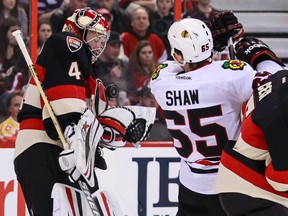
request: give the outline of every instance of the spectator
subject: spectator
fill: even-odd
[[[0,34],[0,57],[2,64],[2,68],[0,69],[1,75],[2,80],[4,80],[4,85],[0,91],[1,94],[5,92],[12,91],[16,89],[20,89],[27,83],[28,79],[28,69],[25,62],[23,57],[19,49],[16,41],[12,34],[13,31],[20,29],[20,24],[16,18],[12,17],[8,17],[5,22],[2,26]]]
[[[59,32],[61,32],[67,18],[72,15],[75,10],[81,8],[87,7],[87,0],[70,0],[70,3],[63,8],[58,8],[51,16],[50,21],[52,26],[52,30],[54,33]]]
[[[119,32],[117,33],[121,34],[129,29],[130,17],[129,13],[124,10],[125,9],[120,8],[116,0],[98,0],[98,4],[97,8],[106,8],[113,16],[113,20],[111,24],[111,30],[114,31]]]
[[[120,47],[122,43],[120,39],[120,34],[116,32],[111,31],[110,34],[108,41],[104,50],[94,65],[95,76],[101,79],[105,86],[107,86],[110,84],[115,84],[119,87],[119,91],[124,91],[126,92],[128,88],[127,77],[125,74],[127,65],[127,63],[122,60],[118,58],[120,53]]]
[[[132,13],[131,18],[131,30],[127,32],[124,32],[122,36],[123,47],[125,58],[129,59],[136,46],[138,42],[142,40],[146,40],[150,41],[154,53],[154,57],[156,61],[161,62],[167,60],[167,52],[164,44],[160,37],[156,34],[150,32],[149,27],[150,25],[148,12],[143,8],[138,8]]]
[[[216,9],[211,6],[211,1],[213,0],[198,0],[198,6],[191,9],[185,12],[184,13],[183,18],[194,18],[199,19],[201,20],[207,24],[209,22],[210,18],[212,18],[216,13],[220,12],[220,11]]]
[[[168,53],[168,59],[173,59],[170,54],[171,49],[170,46],[167,36],[169,27],[173,24],[174,20],[174,15],[172,11],[173,5],[173,0],[156,0],[156,3],[158,10],[149,13],[150,22],[151,32],[156,34],[161,38],[165,45],[167,53]]]
[[[7,100],[6,110],[9,117],[4,121],[0,124],[0,140],[1,146],[6,145],[4,146],[15,147],[15,142],[19,128],[19,124],[17,121],[17,117],[22,99],[23,97],[23,91],[18,90],[18,91],[11,92]]]
[[[52,34],[52,27],[50,22],[46,21],[43,21],[39,23],[38,28],[38,49],[37,53],[39,54],[40,51],[44,43]]]
[[[0,26],[2,30],[2,24],[6,22],[5,20],[9,17],[13,17],[17,19],[18,20],[20,24],[19,25],[21,28],[22,36],[25,38],[29,37],[28,36],[28,19],[27,14],[24,9],[20,6],[18,4],[18,0],[0,0]]]
[[[144,87],[145,87],[149,86],[150,78],[152,73],[157,66],[157,64],[153,56],[152,44],[148,41],[146,40],[142,40],[140,41],[139,41],[131,55],[130,59],[128,63],[128,72],[127,72],[129,80],[129,83],[131,83],[129,90],[129,95],[134,103],[138,103],[138,101],[136,97],[135,92],[140,90]]]
[[[51,16],[59,9],[63,11],[66,6],[70,3],[70,0],[57,0],[53,1],[47,0],[38,0],[38,10],[39,22],[44,21],[42,20],[50,21]]]
[[[119,3],[119,4],[121,7],[122,8],[129,12],[129,13],[137,8],[142,7],[143,7],[149,11],[150,12],[155,11],[155,1],[153,0],[120,0]]]
[[[187,11],[192,9],[193,8],[198,6],[198,1],[200,0],[182,0],[182,11]]]
[[[154,107],[157,109],[156,118],[154,123],[152,127],[148,139],[147,137],[147,141],[169,141],[173,140],[166,126],[165,120],[163,116],[162,110],[155,99],[153,94],[151,93],[151,89],[147,87],[143,87],[140,91],[136,92],[139,99],[139,104],[137,105],[149,107]]]

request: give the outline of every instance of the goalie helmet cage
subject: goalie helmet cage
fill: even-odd
[[[30,5],[29,18],[30,16],[29,25],[30,45],[30,54],[33,64],[35,64],[37,56],[37,51],[38,43],[37,45],[38,35],[38,0],[32,0],[34,1],[30,1]],[[178,20],[181,19],[182,9],[182,0],[174,0],[174,20]]]

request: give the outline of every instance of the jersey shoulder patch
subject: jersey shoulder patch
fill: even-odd
[[[71,52],[76,52],[81,49],[82,45],[83,45],[83,41],[76,37],[71,36],[67,36],[66,41],[68,48]]]
[[[167,63],[163,63],[159,65],[158,64],[157,68],[155,68],[152,74],[152,78],[151,76],[152,80],[153,80],[157,79],[160,73],[161,69],[163,69],[167,67],[169,65]]]
[[[222,66],[223,69],[241,70],[243,70],[243,69],[246,64],[246,63],[240,60],[227,60],[229,61],[225,61]]]
[[[174,76],[180,72],[184,71],[183,70],[183,68],[177,63],[174,61],[168,60],[163,63],[159,65],[158,66],[154,71],[152,74],[152,80],[158,79],[159,75],[162,76],[163,76],[163,73],[166,76],[172,75]],[[161,75],[160,74],[160,72],[162,72]]]

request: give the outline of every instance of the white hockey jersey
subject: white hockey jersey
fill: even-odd
[[[241,61],[235,60],[228,61],[217,61],[195,70],[184,73],[183,68],[173,61],[167,61],[160,65],[153,73],[151,83],[151,90],[160,106],[163,110],[167,125],[167,127],[173,138],[174,145],[181,158],[180,177],[180,182],[186,187],[195,192],[205,194],[216,194],[214,188],[215,180],[223,147],[228,140],[236,140],[239,135],[241,106],[252,94],[252,83],[255,72],[251,66]]]

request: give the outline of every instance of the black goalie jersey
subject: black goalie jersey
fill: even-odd
[[[91,92],[94,93],[95,85],[95,80],[89,75],[92,74],[91,53],[86,44],[75,35],[67,32],[62,32],[53,35],[47,40],[36,61],[35,69],[42,84],[42,86],[63,131],[68,124],[72,123],[77,123],[81,115],[87,106],[86,99],[91,97]],[[33,78],[31,76],[24,99],[18,118],[20,125],[20,130],[16,141],[16,145],[15,158],[32,145],[36,143],[47,143],[62,146],[48,112],[42,100],[38,89]]]
[[[255,89],[253,95],[248,102],[243,108],[243,123],[240,136],[236,143],[232,142],[225,147],[221,159],[217,180],[216,188],[219,193],[231,192],[243,193],[252,197],[262,198],[276,202],[288,207],[288,155],[287,157],[288,148],[288,70],[282,70],[271,76],[259,87]]]

